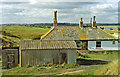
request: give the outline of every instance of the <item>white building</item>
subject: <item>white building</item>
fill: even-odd
[[[88,41],[88,50],[118,50],[118,41]]]
[[[69,40],[74,41],[72,40],[76,41],[76,42],[78,49],[85,50],[118,50],[118,38],[116,38],[116,37],[109,34],[104,31],[96,26],[95,15],[93,18],[92,25],[85,25],[87,26],[83,25],[82,17],[79,24],[79,26],[57,26],[57,25],[52,27],[51,30],[44,35],[42,36],[40,40],[65,40],[63,41]],[[57,18],[56,14],[57,15],[55,11],[54,14],[55,12],[54,17],[56,19],[57,19],[56,16]],[[55,24],[54,22],[53,24]]]

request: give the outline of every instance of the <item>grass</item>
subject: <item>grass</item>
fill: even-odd
[[[67,74],[64,75],[120,75],[120,73],[118,71],[118,59],[115,60],[110,63],[103,66],[96,67],[92,69],[89,69],[85,71],[75,73]]]
[[[94,75],[94,72],[97,70],[95,69],[92,69],[88,70],[80,72],[68,74],[65,75]]]
[[[3,43],[3,47],[14,47],[19,46],[19,40],[34,40],[38,39],[36,40],[40,39],[41,36],[50,30],[50,28],[38,26],[39,27],[30,26],[16,25],[2,25],[2,36],[3,34],[2,38],[0,34],[0,38],[1,37],[3,42],[1,43]],[[105,29],[106,32],[111,33],[118,33],[118,31],[116,30],[111,30]],[[111,26],[101,26],[104,27],[113,27]],[[112,26],[116,28],[118,26]],[[69,28],[73,28],[75,27],[71,27]],[[0,28],[1,30],[1,25]],[[85,34],[80,34],[83,35]],[[63,26],[62,28],[64,28]],[[82,35],[81,37],[83,37]]]
[[[118,58],[120,58],[120,57],[117,56],[120,54],[119,52],[113,52],[111,53],[111,52],[104,52],[104,53],[91,53],[91,54],[88,54],[88,53],[81,53],[81,55],[84,55],[84,57],[88,57],[88,58],[84,58],[79,56],[79,55],[78,58],[81,58],[86,60],[93,60],[93,63],[97,62],[95,60],[103,60],[103,61],[107,61],[109,60],[113,62],[109,62],[108,64],[103,64],[103,65],[101,64],[101,65],[89,65],[90,67],[85,69],[84,71],[81,71],[81,72],[74,72],[69,74],[64,74],[64,75],[118,75],[119,74],[120,75],[120,73],[118,72],[118,60],[120,60]],[[92,61],[90,63],[93,64],[91,63]],[[88,62],[88,61],[87,62]],[[89,64],[89,63],[88,64]]]
[[[24,67],[17,67],[10,69],[3,69],[3,75],[59,75],[57,74],[66,75],[93,75],[98,73],[95,73],[98,67],[105,65],[107,64],[98,63],[97,65],[97,63],[95,64],[87,65],[76,63],[78,64],[66,64],[64,63],[60,65],[51,64],[39,65],[33,65],[35,66],[31,65],[28,65]],[[92,60],[93,63],[97,62],[95,61],[98,60],[100,62],[99,60],[106,61],[110,60],[111,61],[115,61],[113,60],[118,59],[118,52],[114,52],[110,53],[111,52],[107,53],[106,52],[104,53],[94,53],[88,54],[82,53],[82,55],[84,55],[88,57],[89,58],[85,58],[81,57],[81,59],[90,60],[88,61],[86,61],[86,63],[90,61],[90,64]],[[80,58],[80,56],[77,57]]]
[[[3,75],[23,75],[21,74],[28,75],[35,75],[39,74],[37,75],[46,74],[44,75],[48,74],[46,75],[56,74],[68,71],[72,71],[70,70],[66,70],[69,69],[79,67],[79,65],[71,64],[63,64],[65,65],[61,64],[63,65],[54,65],[50,66],[46,65],[39,66],[39,65],[28,67],[20,67],[22,68],[18,67],[14,68],[7,70],[9,69],[4,69],[3,71]],[[76,69],[71,69],[74,70]]]
[[[119,74],[120,75],[119,71],[118,73],[118,67],[119,69],[118,64],[118,60],[120,59],[117,59],[112,62],[106,65],[102,66],[98,69],[97,68],[97,72],[96,70],[94,74],[97,75],[118,75]]]
[[[2,76],[2,60],[0,60],[0,71],[0,76]],[[2,55],[0,55],[0,59],[2,58]]]
[[[106,32],[111,34],[118,33],[118,30],[116,30],[104,29],[105,32],[106,30]],[[118,28],[118,26],[99,26],[97,27],[106,28]]]
[[[30,27],[25,26],[13,25],[9,26],[5,25],[2,26],[2,31],[6,31],[5,32],[18,37],[22,39],[34,39],[41,36],[42,35],[46,33],[49,29],[50,28],[44,28],[36,27],[28,26]]]
[[[3,43],[3,47],[7,47],[12,46],[12,47],[19,46],[19,40],[33,40],[40,39],[41,36],[50,30],[50,28],[44,28],[38,27],[28,26],[14,25],[2,25],[2,32],[3,38],[2,36]]]
[[[99,26],[97,27],[102,27],[113,28],[118,28],[118,26],[113,26],[115,25],[111,26]]]
[[[118,33],[118,30],[114,30],[106,29],[103,31],[107,31],[106,32],[111,34]]]
[[[113,66],[114,62],[110,64],[101,64],[102,61],[110,61],[117,60],[118,58],[118,54],[120,54],[120,53],[116,52],[114,52],[110,53],[112,52],[107,53],[109,52],[105,52],[103,53],[79,53],[83,56],[78,56],[77,59],[82,59],[83,61],[81,62],[85,62],[82,64],[81,63],[75,64],[69,64],[53,65],[49,64],[45,65],[37,65],[31,66],[33,65],[28,65],[25,67],[17,67],[10,69],[3,69],[2,73],[4,74],[2,75],[52,75],[63,74],[63,76],[65,72],[67,72],[69,73],[64,75],[91,75],[104,74],[102,73],[107,71],[106,70],[107,66],[111,66],[112,67],[111,70],[114,70],[118,68],[113,68]],[[48,28],[34,27],[30,26],[26,27],[28,26],[13,25],[7,26],[9,25],[3,25],[2,31],[3,31],[2,35],[4,36],[2,38],[3,42],[3,46],[5,47],[14,46],[12,47],[19,46],[19,40],[31,40],[40,39],[41,36],[50,30],[50,28]],[[112,31],[115,32],[117,31],[110,30],[110,32],[109,31],[108,29],[109,34]],[[80,71],[78,70],[82,70],[84,71],[76,72],[74,71]],[[87,65],[83,64],[86,63],[91,65]],[[100,66],[101,66],[100,69],[96,69]],[[109,74],[115,74],[113,73],[117,74],[114,72]],[[1,61],[0,64],[2,64]],[[110,69],[110,67],[107,68]],[[115,62],[116,64],[116,61]],[[106,66],[103,66],[104,65]],[[70,73],[71,72],[73,73]]]
[[[88,57],[89,58],[84,58],[85,57],[78,56],[78,58],[82,58],[89,60],[113,60],[118,59],[119,56],[117,55],[120,55],[120,53],[118,52],[105,52],[103,53],[88,53],[90,54],[86,53],[79,53],[81,54]]]

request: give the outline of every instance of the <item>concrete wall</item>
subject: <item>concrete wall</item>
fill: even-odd
[[[118,41],[115,41],[115,44],[113,44],[113,41],[101,41],[101,48],[97,48],[96,45],[96,41],[88,41],[88,50],[118,50]]]
[[[25,66],[31,64],[35,65],[40,64],[47,64],[51,63],[56,64],[60,64],[66,61],[66,63],[70,64],[71,63],[76,63],[76,50],[22,50],[21,53],[22,53],[21,56],[22,57],[21,62],[21,66]],[[63,60],[63,58],[61,54],[66,54],[66,60]]]

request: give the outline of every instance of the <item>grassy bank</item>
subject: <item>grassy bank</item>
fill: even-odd
[[[94,74],[97,75],[118,75],[119,74],[120,75],[119,71],[117,70],[119,69],[118,64],[118,59],[117,59],[112,62],[106,65],[100,67],[99,70],[97,67],[97,72],[96,70]]]
[[[2,35],[3,35],[2,39],[3,43],[3,47],[7,47],[11,46],[12,47],[19,46],[19,40],[33,40],[40,39],[40,37],[44,34],[49,31],[50,28],[48,28],[44,27],[46,28],[42,27],[43,28],[39,27],[28,26],[14,25],[3,25],[2,28]]]

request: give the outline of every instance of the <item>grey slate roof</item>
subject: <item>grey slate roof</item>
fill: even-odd
[[[54,41],[50,40],[52,41],[48,40],[21,40],[20,43],[20,48],[21,50],[28,49],[77,49],[77,47],[75,41]]]
[[[59,26],[52,28],[50,31],[43,36],[42,35],[41,40],[98,40],[102,39],[102,40],[106,39],[110,40],[108,39],[115,39],[115,37],[109,34],[98,28],[87,27],[85,28],[80,28],[77,26]]]

